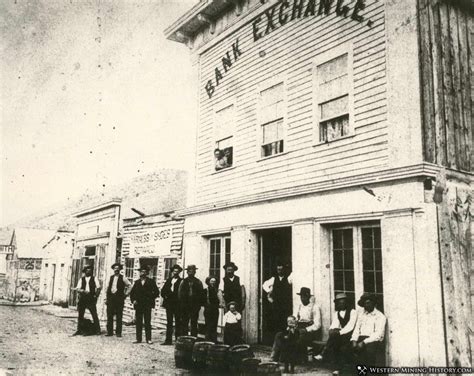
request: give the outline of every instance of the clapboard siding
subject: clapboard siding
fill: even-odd
[[[454,2],[442,1],[433,2],[426,0],[418,0],[419,14],[421,70],[422,86],[423,129],[424,160],[459,170],[472,171],[472,162],[473,80],[474,51],[469,46],[470,42],[473,19],[472,12],[467,11]]]
[[[196,204],[203,204],[215,201],[233,199],[244,195],[264,192],[269,190],[319,182],[349,175],[368,172],[388,165],[385,39],[384,1],[366,1],[364,17],[373,21],[372,27],[333,14],[323,17],[309,17],[291,21],[256,42],[253,41],[251,24],[245,24],[235,32],[200,55],[200,88],[199,124],[196,155]],[[347,42],[351,42],[353,49],[353,71],[354,127],[352,136],[327,144],[315,146],[314,118],[313,77],[314,59],[321,54]],[[286,125],[285,154],[259,161],[259,138],[257,98],[259,86],[272,77],[280,75],[285,80],[287,101],[285,119]],[[234,168],[217,172],[213,170],[214,128],[214,112],[227,101],[233,102],[236,110],[235,131],[233,135],[234,157]],[[224,76],[211,99],[203,88],[208,80],[214,78],[214,68],[220,64],[221,59],[237,39],[243,53]],[[258,56],[261,51],[265,51],[265,57]]]

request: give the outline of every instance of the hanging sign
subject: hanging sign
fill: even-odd
[[[129,258],[152,257],[156,257],[170,254],[172,238],[172,226],[164,227],[144,230],[144,231],[130,234],[129,243]]]

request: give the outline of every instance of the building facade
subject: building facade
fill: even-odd
[[[70,289],[76,287],[79,280],[83,275],[82,271],[85,265],[92,265],[94,274],[98,279],[102,287],[102,291],[97,302],[97,311],[100,318],[106,318],[106,306],[104,302],[108,280],[112,273],[111,265],[120,259],[120,242],[118,239],[120,221],[121,199],[116,199],[81,211],[75,214],[77,222],[74,247],[72,258],[72,267],[70,280]],[[69,306],[76,306],[78,297],[77,291],[71,291],[69,298]]]
[[[70,290],[69,278],[71,277],[71,273],[72,255],[74,243],[74,233],[66,230],[58,230],[54,235],[43,247],[44,251],[42,261],[40,281],[40,299],[59,305],[67,306]]]
[[[124,219],[123,224],[122,263],[124,267],[125,275],[132,283],[139,278],[138,268],[147,265],[150,269],[149,277],[155,281],[160,290],[169,276],[171,267],[176,264],[182,265],[182,248],[184,220],[175,216],[173,212],[164,213]],[[166,327],[166,312],[161,306],[161,298],[158,298],[152,319],[152,325],[162,328]],[[134,309],[128,298],[124,308],[124,321],[132,322],[134,318]]]
[[[469,334],[472,323],[471,287],[472,265],[472,154],[474,17],[471,3],[462,1],[300,0],[263,1],[259,0],[225,1],[201,1],[165,31],[167,38],[188,45],[199,79],[198,95],[199,107],[196,146],[195,190],[192,204],[180,214],[185,215],[184,254],[185,264],[198,264],[198,276],[219,275],[224,262],[230,259],[239,266],[239,274],[248,291],[244,321],[245,338],[249,343],[271,343],[271,335],[267,328],[268,307],[261,285],[274,271],[277,258],[292,265],[294,305],[300,287],[310,287],[322,311],[323,335],[327,337],[335,293],[346,292],[355,302],[364,291],[378,295],[378,307],[387,317],[385,348],[387,365],[421,366],[437,364],[471,366],[472,348]]]

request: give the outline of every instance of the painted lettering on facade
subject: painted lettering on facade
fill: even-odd
[[[288,0],[281,0],[256,17],[251,24],[254,43],[273,31],[293,20],[313,16],[327,16],[333,13],[340,17],[346,18],[349,17],[353,20],[360,23],[364,22],[365,18],[361,13],[366,7],[365,0],[356,0],[352,8],[346,4],[348,0],[294,0],[291,2]],[[208,80],[205,86],[206,93],[210,99],[223,79],[225,75],[242,54],[242,52],[239,47],[239,40],[237,39],[232,45],[230,50],[222,57],[219,65],[215,67],[213,74],[213,79]],[[367,20],[367,25],[371,27],[373,23],[371,20]]]
[[[239,47],[239,40],[238,39],[231,45],[231,50],[226,52],[226,53],[221,60],[221,64],[214,69],[214,80],[209,80],[206,84],[205,89],[210,99],[211,98],[216,88],[224,77],[224,74],[227,73],[232,66],[242,54],[242,52]]]
[[[170,253],[172,238],[172,227],[163,227],[165,228],[154,229],[146,232],[130,235],[130,253],[129,257],[153,257],[165,255]]]

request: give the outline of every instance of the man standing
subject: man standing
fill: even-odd
[[[78,324],[76,333],[73,335],[85,334],[83,328],[83,323],[85,310],[88,309],[92,316],[94,325],[95,334],[100,335],[100,325],[96,307],[97,299],[100,294],[101,288],[100,283],[97,278],[92,276],[93,270],[91,265],[86,265],[82,271],[85,275],[78,282],[76,290],[79,294],[78,307]]]
[[[136,280],[130,294],[130,298],[133,304],[135,310],[136,326],[136,340],[134,343],[142,343],[142,332],[143,324],[144,322],[146,340],[148,344],[152,344],[151,337],[151,312],[155,305],[155,300],[159,295],[159,290],[155,281],[147,277],[149,270],[149,268],[145,266],[141,266],[139,270],[140,274],[140,278]]]
[[[196,337],[198,333],[198,327],[197,323],[200,309],[203,302],[204,290],[202,282],[195,277],[196,271],[197,269],[195,265],[189,265],[186,269],[188,277],[184,279],[180,285],[178,293],[179,302],[183,315],[183,334],[188,334],[189,330],[189,323],[191,323],[191,335]]]
[[[182,321],[178,298],[178,289],[183,279],[179,276],[183,269],[178,265],[176,264],[171,267],[171,276],[166,281],[162,288],[161,293],[163,300],[162,307],[166,309],[167,325],[166,334],[166,338],[162,345],[172,345],[173,323],[173,317],[175,324],[175,336],[176,340],[181,334],[182,328]]]
[[[113,322],[114,314],[116,317],[116,337],[122,337],[122,319],[123,315],[124,301],[130,291],[131,284],[126,277],[125,279],[120,272],[124,267],[119,263],[114,263],[112,266],[114,273],[111,277],[108,285],[106,301],[107,309],[107,332],[106,336],[113,336]]]
[[[335,307],[335,311],[332,322],[329,329],[329,337],[326,345],[321,354],[315,356],[315,360],[321,361],[332,362],[338,364],[343,364],[349,359],[345,359],[344,356],[348,351],[350,343],[350,339],[357,319],[357,314],[355,310],[348,308],[347,297],[346,293],[338,293],[334,299]]]
[[[264,282],[262,288],[267,294],[267,298],[271,306],[271,315],[273,332],[285,331],[287,324],[287,319],[292,313],[292,277],[291,272],[288,276],[286,270],[284,263],[280,261],[277,264],[277,271],[275,276]]]
[[[380,311],[375,308],[376,302],[376,295],[369,293],[364,293],[357,304],[365,309],[359,313],[351,339],[352,346],[358,364],[375,365],[377,351],[382,347],[385,332],[386,318]]]
[[[225,271],[225,275],[223,279],[223,288],[222,292],[224,301],[225,302],[224,306],[226,307],[231,302],[235,302],[237,305],[236,309],[240,312],[244,311],[246,298],[244,286],[240,284],[240,278],[234,274],[238,269],[237,265],[233,262],[227,262],[223,267]]]

